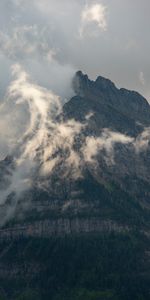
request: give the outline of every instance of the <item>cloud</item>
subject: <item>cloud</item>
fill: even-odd
[[[39,55],[43,57],[43,59],[50,61],[54,58],[55,54],[55,51],[52,47],[51,49],[48,40],[48,29],[45,27],[39,28],[38,25],[34,24],[35,25],[29,25],[15,26],[8,32],[0,31],[0,33],[1,51],[11,59],[22,59],[26,57],[31,58],[33,58],[36,54],[37,58]]]
[[[12,69],[13,74],[16,78],[11,84],[8,90],[8,95],[9,99],[15,99],[15,104],[20,105],[26,103],[28,107],[30,117],[30,121],[28,121],[28,126],[22,138],[21,136],[22,149],[22,153],[21,157],[25,159],[29,157],[30,159],[35,160],[37,153],[37,149],[39,149],[39,155],[41,162],[45,164],[50,158],[55,156],[55,152],[60,148],[72,148],[75,134],[79,133],[81,129],[81,124],[72,120],[66,122],[60,121],[61,122],[56,121],[57,116],[61,114],[62,105],[61,98],[50,91],[36,84],[32,81],[27,73],[22,69],[20,65],[15,65]]]
[[[143,151],[146,151],[148,149],[150,140],[150,127],[146,127],[148,128],[145,128],[141,134],[139,134],[135,140],[134,144],[136,152],[139,153]]]
[[[147,0],[139,1],[135,8],[132,1],[107,0],[103,1],[97,0],[64,0],[60,1],[48,0],[33,0],[32,3],[28,0],[7,0],[0,2],[0,57],[3,56],[1,63],[4,67],[0,74],[0,93],[3,88],[3,79],[9,76],[7,64],[11,65],[18,62],[25,67],[39,85],[44,86],[51,90],[55,84],[55,93],[61,95],[56,89],[65,79],[65,86],[68,79],[68,75],[64,80],[65,67],[70,70],[70,74],[78,70],[81,70],[89,75],[93,79],[99,75],[105,76],[115,82],[117,86],[137,90],[142,93],[145,97],[149,97],[149,70],[147,62],[149,59],[149,47],[147,38],[149,25],[149,5]],[[146,79],[145,85],[142,85],[139,80],[139,70],[142,70]],[[81,34],[83,38],[79,38],[79,27]],[[109,30],[106,30],[108,26],[109,21]],[[61,93],[64,90],[62,86]],[[67,95],[67,91],[63,94]]]
[[[107,16],[106,18],[107,7],[102,4],[98,3],[94,3],[96,4],[86,5],[84,8],[81,14],[81,21],[80,36],[82,37],[84,34],[86,29],[89,24],[93,24],[94,23],[100,30],[105,31],[106,31],[107,27]]]
[[[145,84],[145,80],[144,73],[141,71],[139,74],[139,79],[140,83],[144,86]]]
[[[61,110],[61,106],[59,97],[53,94],[52,92],[33,83],[27,73],[22,69],[20,65],[14,65],[12,69],[12,73],[15,78],[11,83],[9,87],[8,92],[6,103],[3,104],[3,109],[5,112],[4,118],[4,122],[8,119],[9,115],[9,103],[12,107],[14,106],[15,108],[19,106],[19,115],[26,115],[23,128],[20,131],[16,129],[23,123],[16,118],[15,117],[13,122],[15,125],[13,129],[14,133],[11,137],[12,132],[10,126],[10,132],[8,131],[8,135],[6,139],[8,150],[8,154],[13,152],[13,157],[15,165],[15,169],[13,171],[11,175],[11,182],[8,187],[1,195],[1,203],[3,203],[12,192],[16,192],[16,197],[22,192],[29,188],[29,184],[31,180],[32,175],[31,175],[36,165],[36,150],[40,147],[44,146],[45,139],[47,138],[48,132],[47,121],[49,120],[49,127],[52,123],[51,119],[55,117]],[[9,141],[13,140],[12,144]],[[9,148],[10,143],[12,148]],[[6,151],[4,155],[7,155]],[[12,111],[15,112],[15,109]]]
[[[106,154],[104,154],[105,159],[108,164],[114,164],[114,146],[116,143],[120,143],[125,145],[127,144],[131,144],[135,141],[134,140],[133,138],[126,135],[122,134],[118,132],[114,132],[110,130],[106,129],[103,129],[103,131],[100,137],[96,137],[90,136],[92,137],[87,137],[86,140],[85,144],[82,149],[83,154],[85,162],[93,163],[95,164],[97,160],[96,156],[100,151],[105,150],[106,152]]]
[[[13,136],[10,125],[9,133],[5,138],[7,147],[5,150],[5,155],[11,154],[13,158],[13,168],[7,173],[3,176],[6,176],[7,187],[2,188],[0,198],[0,205],[6,204],[8,197],[15,195],[12,205],[8,210],[8,214],[5,215],[5,220],[10,217],[10,211],[14,212],[18,202],[23,194],[32,187],[35,174],[40,178],[50,176],[56,167],[60,165],[60,171],[63,162],[63,168],[60,176],[67,176],[69,172],[70,179],[72,177],[80,176],[80,158],[78,153],[74,147],[75,139],[80,133],[84,125],[72,119],[64,122],[63,119],[58,120],[58,115],[60,116],[62,109],[62,105],[61,98],[49,90],[38,85],[33,81],[31,79],[27,72],[18,64],[12,67],[12,74],[14,78],[9,87],[8,90],[6,101],[2,106],[2,112],[5,111],[5,115],[1,114],[2,118],[7,121],[10,116],[9,111],[10,106],[17,108],[19,107],[19,115],[27,114],[25,118],[23,129],[17,131],[20,126],[21,121],[14,117],[14,121]]]
[[[144,128],[142,132],[135,138],[132,137],[121,133],[112,131],[109,129],[104,129],[99,137],[89,136],[86,137],[85,143],[82,148],[83,157],[85,162],[97,165],[97,154],[104,150],[103,155],[105,161],[108,165],[115,164],[115,144],[120,144],[130,146],[132,146],[132,151],[134,151],[136,155],[140,155],[141,152],[145,152],[149,148],[150,142],[150,128],[148,128],[150,127]],[[131,151],[130,147],[128,150]]]

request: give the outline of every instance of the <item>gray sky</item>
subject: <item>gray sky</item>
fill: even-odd
[[[21,64],[36,82],[53,90],[64,97],[70,94],[69,86],[71,78],[75,71],[79,69],[88,74],[90,78],[94,79],[99,75],[107,77],[114,81],[118,87],[124,87],[136,90],[143,94],[146,98],[150,99],[150,62],[149,58],[150,48],[149,30],[150,28],[150,0],[144,0],[72,0],[0,0],[0,64],[1,68],[0,77],[0,86],[1,98],[4,93],[10,80],[11,74],[10,68],[13,64],[17,63]]]

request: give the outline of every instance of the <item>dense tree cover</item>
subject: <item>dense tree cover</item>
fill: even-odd
[[[4,296],[1,300],[5,299],[22,300],[103,300],[148,300],[150,295],[149,283],[150,274],[149,269],[149,265],[146,259],[146,252],[149,246],[147,239],[135,232],[124,234],[114,234],[114,233],[91,236],[87,235],[61,238],[45,239],[21,239],[12,243],[13,245],[1,244],[0,249],[8,247],[7,250],[1,261],[12,271],[12,276],[0,280],[0,291],[4,291]]]

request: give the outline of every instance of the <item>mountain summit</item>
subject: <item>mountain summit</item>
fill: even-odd
[[[101,76],[98,76],[96,80],[95,81],[91,81],[86,74],[83,74],[82,71],[77,71],[74,77],[73,83],[75,84],[74,87],[75,91],[78,93],[80,92],[80,88],[81,89],[81,90],[85,88],[85,90],[91,87],[91,88],[93,87],[97,88],[96,87],[102,90],[109,89],[116,89],[115,85],[112,81]],[[80,87],[79,89],[76,90],[76,85]]]
[[[150,120],[150,108],[149,104],[146,99],[137,92],[128,90],[123,88],[118,89],[112,81],[101,76],[98,76],[96,80],[92,82],[87,75],[84,75],[81,71],[77,71],[75,75],[73,82],[73,87],[76,95],[83,97],[90,98],[94,100],[95,98],[99,99],[99,104],[109,105],[119,112],[130,117],[130,118],[149,126]]]

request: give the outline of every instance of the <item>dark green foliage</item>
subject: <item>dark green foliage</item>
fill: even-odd
[[[5,297],[0,295],[0,300],[5,300],[6,298]]]
[[[118,300],[149,300],[149,266],[145,261],[145,252],[149,245],[147,240],[137,233],[123,234],[112,234],[74,237],[46,239],[24,239],[16,241],[10,246],[7,252],[3,256],[2,262],[10,269],[16,268],[16,275],[3,281],[0,281],[0,288],[3,288],[7,293],[7,299],[24,300],[51,300],[64,300],[99,300],[103,299]],[[5,248],[7,243],[0,246]]]
[[[28,290],[22,293],[18,296],[14,299],[16,300],[43,300],[41,298],[38,294],[38,293],[32,290]]]
[[[108,290],[109,291],[90,291],[86,289],[79,289],[77,290],[73,290],[67,291],[61,294],[54,297],[54,300],[88,300],[118,300],[118,297],[113,295],[113,292]]]

